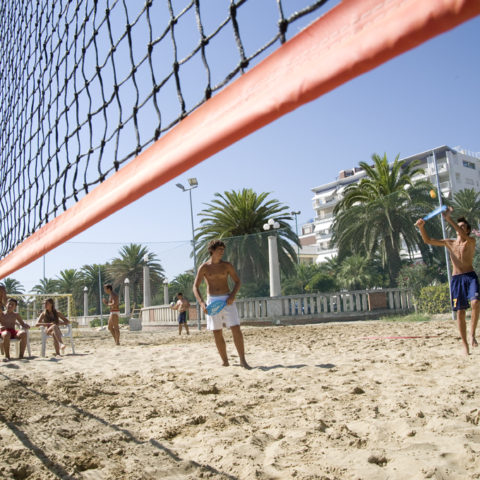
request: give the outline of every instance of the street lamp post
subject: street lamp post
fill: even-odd
[[[143,290],[144,295],[143,296],[143,306],[144,308],[152,306],[151,305],[151,301],[150,282],[150,278],[148,262],[149,258],[148,254],[145,254],[143,258],[144,263],[143,272],[144,287]]]
[[[101,276],[101,267],[99,264],[98,268],[99,296],[100,315],[101,327],[103,327],[103,292]]]
[[[169,304],[169,288],[168,281],[165,277],[163,286],[164,298],[164,303],[165,305]]]
[[[291,214],[295,216],[295,228],[296,226],[295,232],[298,239],[298,227],[297,216],[301,214],[301,211],[292,211]],[[300,257],[299,259],[300,252],[300,248],[301,247],[297,246],[297,263],[300,263]]]
[[[124,293],[125,305],[125,315],[128,320],[130,316],[130,282],[128,278],[125,278],[124,283],[125,295]]]
[[[269,261],[270,292],[270,297],[276,297],[281,295],[280,271],[278,255],[278,246],[276,230],[280,228],[280,224],[273,219],[269,219],[267,223],[262,226],[265,231],[273,231],[268,237]]]
[[[84,286],[84,322],[86,325],[88,313],[88,287],[86,286]]]
[[[189,192],[190,209],[191,217],[192,240],[192,244],[194,265],[194,276],[196,279],[197,271],[196,246],[195,242],[194,225],[193,209],[192,200],[192,196],[191,191],[198,187],[198,182],[196,178],[189,178],[188,182],[190,186],[189,188],[184,187],[180,182],[175,185],[184,192]],[[200,306],[197,300],[196,304],[197,318],[197,322],[198,330],[201,330],[201,315]]]
[[[435,152],[436,151],[432,150],[432,159],[433,167],[435,172],[436,182],[437,195],[440,208],[443,205],[442,200],[437,164]],[[449,285],[451,285],[451,278],[450,261],[448,249],[444,247],[445,256],[446,260],[446,265],[448,281]],[[441,224],[442,230],[442,234],[444,239],[446,238],[445,223],[443,216],[444,215],[440,215]],[[449,289],[450,301],[452,301],[451,289]],[[452,319],[455,320],[455,314],[452,310]],[[430,163],[430,161],[427,162]]]

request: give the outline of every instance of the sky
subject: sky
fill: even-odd
[[[357,78],[274,122],[215,155],[84,232],[40,259],[10,275],[21,283],[27,292],[45,275],[53,279],[65,268],[81,268],[84,264],[103,263],[115,258],[123,244],[140,243],[156,254],[169,280],[192,267],[191,250],[192,227],[190,217],[189,194],[181,191],[175,184],[188,185],[187,178],[196,177],[199,185],[192,193],[195,228],[199,223],[198,213],[213,199],[216,192],[251,188],[257,193],[270,192],[270,197],[301,213],[298,217],[298,227],[314,217],[312,188],[335,180],[340,170],[355,167],[361,161],[368,161],[373,153],[386,154],[392,161],[396,155],[404,157],[442,145],[459,146],[474,152],[480,152],[480,18],[478,17],[420,46]]]

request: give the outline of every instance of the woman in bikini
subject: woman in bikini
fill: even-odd
[[[36,326],[44,326],[46,329],[46,333],[53,338],[54,347],[56,355],[59,356],[64,353],[66,347],[63,341],[62,334],[59,326],[70,324],[69,320],[60,312],[56,311],[53,299],[50,298],[45,301],[45,310],[40,315],[37,320]]]
[[[116,345],[120,345],[120,340],[119,317],[120,313],[119,304],[119,299],[118,295],[114,292],[111,284],[104,284],[104,290],[109,296],[108,302],[103,298],[103,303],[107,305],[110,309],[110,314],[108,322],[108,328],[112,335]]]

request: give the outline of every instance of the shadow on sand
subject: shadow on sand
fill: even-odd
[[[11,378],[3,373],[0,374],[4,379],[9,381],[14,385],[36,395],[51,406],[56,405],[61,408],[70,409],[84,417],[98,422],[106,427],[123,434],[131,441],[139,445],[144,445],[146,442],[137,438],[128,430],[111,423],[104,419],[78,406],[71,404],[65,404],[55,399],[55,397],[36,390],[28,386],[20,380]],[[7,425],[22,443],[27,448],[35,454],[45,467],[62,480],[70,480],[74,478],[66,471],[62,465],[56,463],[21,430],[18,425],[8,420],[4,415],[0,413],[0,421]],[[226,480],[238,480],[238,478],[229,474],[219,471],[212,466],[203,464],[193,461],[186,461],[189,464],[197,468],[217,475]],[[149,439],[148,442],[154,447],[162,451],[178,464],[185,461],[179,456],[171,449],[154,439]]]

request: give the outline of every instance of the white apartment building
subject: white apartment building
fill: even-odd
[[[313,195],[313,209],[315,213],[313,222],[302,225],[300,260],[304,263],[321,263],[336,255],[336,249],[329,248],[332,234],[331,227],[333,220],[333,209],[342,197],[345,187],[354,182],[358,182],[366,174],[360,167],[350,169],[340,171],[337,179],[327,184],[312,188]],[[466,188],[480,190],[480,153],[469,152],[459,147],[451,148],[447,146],[442,146],[401,159],[407,162],[416,160],[420,161],[419,167],[425,171],[423,178],[429,178],[436,186],[436,177],[434,155],[436,160],[440,186],[443,196],[451,198],[454,193]]]

